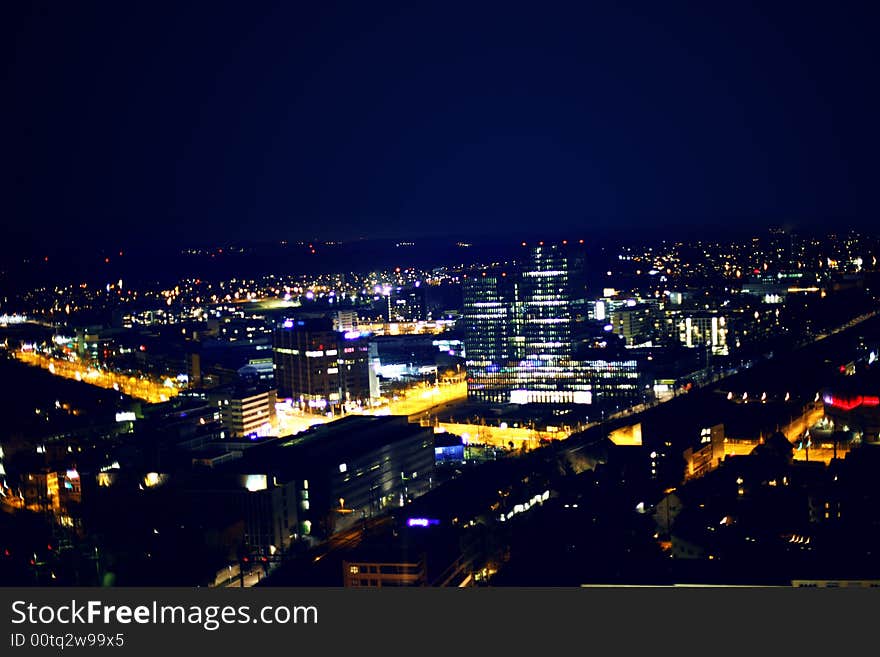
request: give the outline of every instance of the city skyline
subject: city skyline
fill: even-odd
[[[4,81],[0,289],[0,587],[175,587],[214,597],[213,589],[289,587],[550,587],[709,586],[880,588],[880,301],[880,241],[876,154],[880,148],[874,66],[879,54],[871,7],[692,3],[290,3],[64,3],[37,1],[4,6],[0,71]],[[9,635],[14,648],[28,641],[20,627]]]
[[[0,371],[18,384],[1,400],[5,425],[0,430],[0,520],[10,528],[0,536],[0,576],[20,584],[258,586],[469,586],[694,583],[773,585],[832,581],[875,582],[871,522],[875,502],[863,496],[880,439],[878,416],[880,329],[877,302],[879,239],[862,233],[807,234],[771,229],[744,240],[613,240],[596,249],[586,240],[499,242],[490,260],[471,242],[456,242],[430,266],[385,266],[362,271],[340,243],[287,244],[262,274],[243,274],[237,266],[265,252],[225,247],[177,249],[201,275],[141,280],[117,277],[115,256],[96,282],[18,283],[0,313]],[[341,269],[292,271],[283,257],[320,258],[336,249]],[[413,256],[414,241],[386,245],[398,262]]]

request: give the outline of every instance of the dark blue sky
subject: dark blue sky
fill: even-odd
[[[160,239],[173,233],[182,241],[455,234],[548,230],[587,233],[606,227],[644,229],[796,223],[871,226],[877,217],[878,94],[876,20],[864,3],[790,3],[523,3],[259,2],[255,3],[35,2],[5,3],[3,20],[3,216],[18,236],[113,243]]]

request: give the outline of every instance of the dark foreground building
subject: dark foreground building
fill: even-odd
[[[320,539],[363,522],[392,508],[403,506],[433,486],[434,450],[432,429],[409,423],[405,417],[350,416],[329,424],[316,426],[304,433],[244,451],[240,459],[197,473],[187,487],[196,510],[207,505],[223,505],[244,520],[247,545],[251,554],[268,555],[287,550],[294,541]]]

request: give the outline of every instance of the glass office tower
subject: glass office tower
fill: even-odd
[[[468,372],[468,397],[478,401],[503,403],[509,401],[509,383],[514,331],[516,323],[514,317],[516,283],[513,276],[504,271],[490,270],[467,275],[462,281],[463,301],[462,323],[464,328],[467,357],[466,364]]]
[[[469,275],[463,282],[464,302],[463,322],[468,359],[468,396],[473,400],[502,403],[545,403],[552,404],[591,403],[590,383],[574,362],[572,333],[576,307],[583,304],[585,293],[583,270],[584,258],[568,244],[538,244],[527,248],[516,272],[484,271]]]

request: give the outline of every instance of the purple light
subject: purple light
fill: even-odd
[[[283,328],[292,328],[294,324],[292,320],[285,320],[283,323]]]
[[[427,527],[430,525],[438,525],[440,521],[436,519],[420,518],[409,518],[407,521],[407,527]]]
[[[614,325],[608,324],[603,327],[604,329],[604,331],[611,331],[613,330],[613,326]]]

